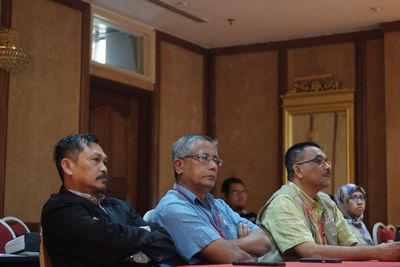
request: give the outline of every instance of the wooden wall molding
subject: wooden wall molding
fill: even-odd
[[[215,84],[216,74],[215,57],[211,56],[210,52],[208,52],[207,55],[207,67],[207,76],[208,78],[206,83],[208,88],[204,91],[208,94],[207,95],[205,99],[208,101],[206,110],[207,134],[207,135],[211,136],[215,138],[216,136],[216,125],[215,121],[216,113],[216,88]]]
[[[392,21],[394,22],[390,22],[384,23],[382,25],[382,31],[383,33],[396,31],[400,31],[400,21]]]
[[[156,41],[157,43],[163,41],[171,43],[175,45],[186,49],[199,54],[204,55],[207,53],[207,49],[203,47],[190,42],[179,38],[174,36],[160,31],[156,31],[156,37],[157,35]]]
[[[3,70],[0,70],[0,217],[4,217],[4,211],[5,189],[5,173],[6,161],[7,139],[8,104],[9,88],[9,73]],[[12,0],[1,0],[1,27],[11,28],[12,6]]]
[[[269,50],[273,50],[286,49],[307,47],[333,44],[349,42],[353,42],[361,39],[365,40],[372,39],[376,39],[383,38],[383,34],[381,30],[377,29],[377,30],[362,31],[349,33],[337,34],[332,35],[298,39],[265,43],[246,45],[226,47],[211,49],[211,53],[215,56],[219,55],[234,54],[242,53],[257,52]]]
[[[151,160],[152,164],[150,170],[150,189],[152,193],[150,199],[152,206],[156,205],[158,201],[159,189],[158,185],[159,181],[159,159],[158,155],[160,154],[160,97],[160,89],[161,71],[160,67],[161,61],[161,49],[162,33],[157,31],[156,30],[155,59],[155,79],[156,81],[154,85],[154,96],[152,100],[151,118],[153,122],[151,131],[152,135],[150,144],[150,148],[152,152],[152,156]]]
[[[288,86],[288,53],[287,49],[283,48],[278,50],[278,88],[279,92],[277,100],[279,104],[279,107],[283,107],[283,101],[280,95],[284,95],[286,93]],[[284,144],[283,135],[283,109],[279,108],[278,113],[278,140],[279,144]],[[284,166],[282,160],[278,160],[278,171],[283,171]],[[281,149],[279,149],[278,158],[282,159],[285,152]],[[278,181],[281,182],[283,177],[277,176]]]
[[[366,74],[367,74],[366,40],[358,40],[355,44],[356,50],[355,57],[355,65],[356,83],[355,88],[358,88],[355,92],[355,114],[354,118],[355,122],[355,133],[354,148],[356,153],[354,153],[355,183],[361,185],[368,193],[368,170],[367,166],[368,158],[367,133],[367,82]],[[367,225],[369,224],[368,219],[368,208],[364,214],[364,220]]]
[[[355,68],[356,79],[356,83],[355,87],[357,88],[355,98],[355,108],[356,112],[355,121],[355,151],[358,151],[355,154],[355,177],[357,177],[356,183],[360,184],[368,193],[368,184],[366,180],[367,174],[367,169],[366,164],[357,164],[360,162],[367,162],[367,143],[366,130],[367,119],[366,94],[367,96],[366,89],[367,82],[366,79],[366,70],[367,66],[366,57],[366,44],[365,40],[355,42],[356,49]]]

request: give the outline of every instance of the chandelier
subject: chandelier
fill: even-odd
[[[29,65],[30,59],[30,54],[18,46],[18,34],[15,30],[6,28],[2,28],[0,31],[0,67],[10,73],[14,72],[18,72],[22,70]]]

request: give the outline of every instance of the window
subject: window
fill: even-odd
[[[143,79],[154,82],[154,38],[154,30],[144,25],[101,8],[93,6],[92,27],[92,64],[101,64],[113,71],[125,72],[127,71],[131,74]]]

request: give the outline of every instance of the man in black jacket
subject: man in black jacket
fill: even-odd
[[[62,183],[59,193],[52,195],[43,207],[41,221],[46,248],[54,267],[93,266],[129,266],[143,264],[149,265],[163,263],[175,265],[177,256],[174,244],[169,235],[164,229],[156,224],[145,222],[127,202],[113,198],[109,198],[104,195],[109,177],[107,173],[107,156],[99,145],[96,137],[88,134],[78,134],[65,137],[55,145],[54,158]]]

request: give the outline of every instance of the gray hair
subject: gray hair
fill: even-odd
[[[172,155],[173,161],[180,158],[190,155],[193,153],[195,148],[196,148],[199,141],[206,141],[211,143],[215,148],[216,149],[218,149],[218,141],[206,135],[202,134],[189,134],[183,136],[177,140],[174,144],[172,148]]]
[[[218,150],[218,141],[206,135],[202,134],[189,134],[183,136],[176,141],[172,147],[172,158],[174,163],[176,160],[193,154],[195,149],[200,141],[205,141],[209,142],[213,145],[216,150]],[[176,179],[178,176],[174,169]]]

